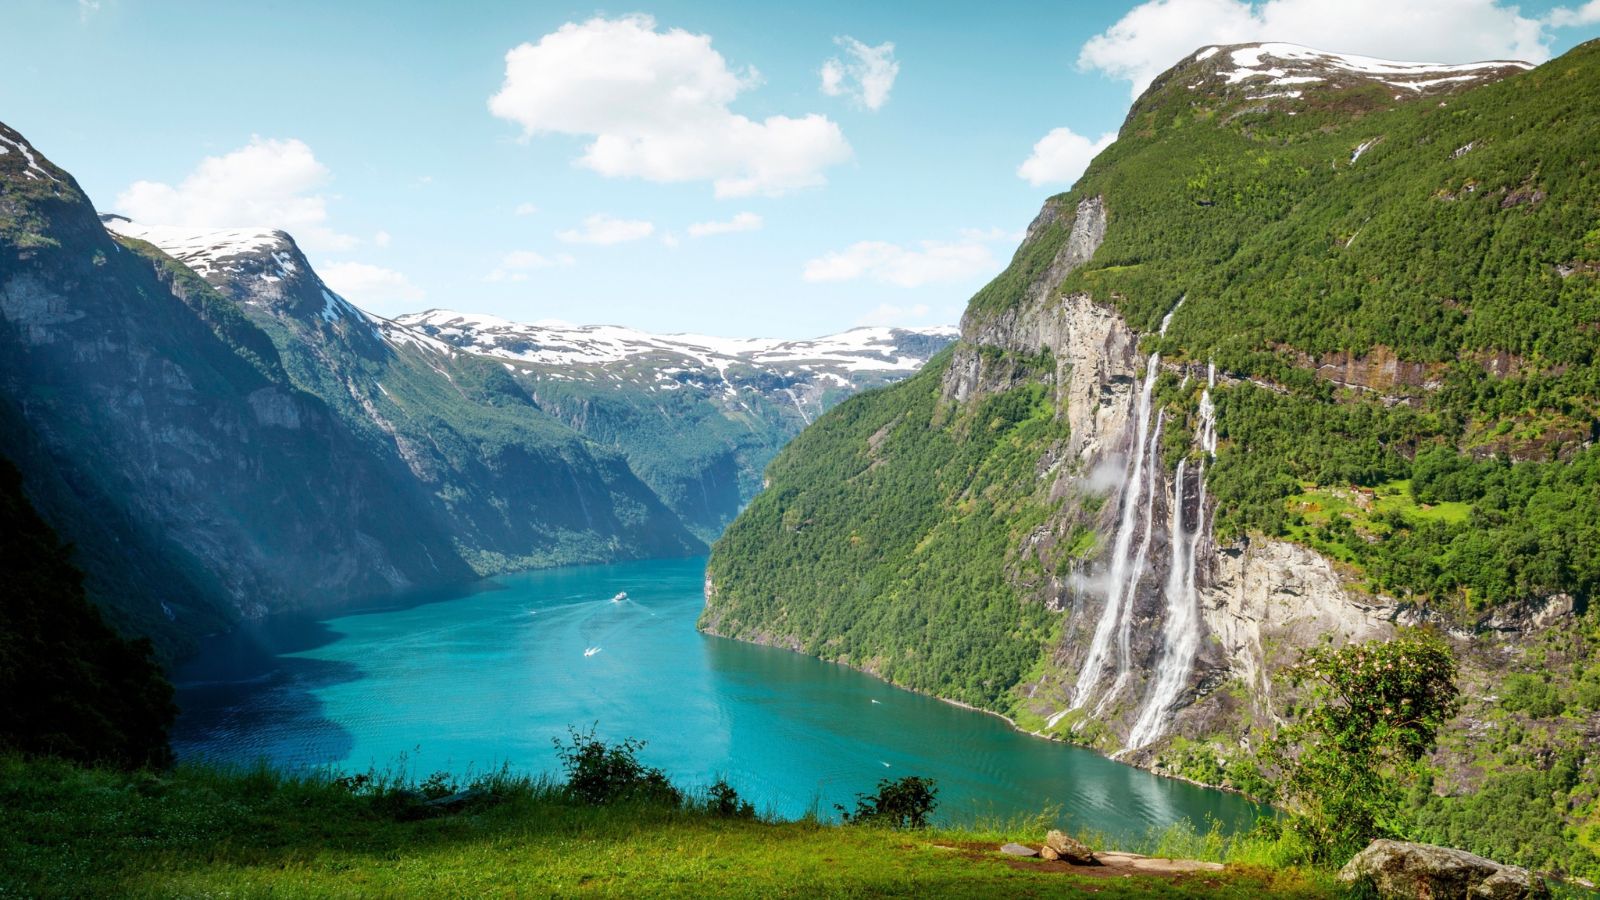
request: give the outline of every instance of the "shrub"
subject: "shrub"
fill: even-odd
[[[672,785],[662,769],[645,767],[635,756],[647,743],[629,737],[611,745],[596,737],[592,726],[586,733],[569,727],[569,742],[564,745],[559,738],[552,739],[567,774],[566,792],[572,796],[594,806],[621,801],[656,803],[677,807],[682,804],[683,794]]]
[[[1565,703],[1558,689],[1537,675],[1513,674],[1505,678],[1502,688],[1501,706],[1509,711],[1522,711],[1537,719],[1558,717],[1565,711]]]
[[[919,829],[928,827],[931,814],[937,804],[937,787],[934,779],[917,776],[908,776],[897,780],[884,779],[879,782],[877,791],[873,794],[858,794],[856,808],[853,813],[841,805],[835,805],[846,824],[865,824],[886,826],[899,829]]]
[[[1264,755],[1277,771],[1276,793],[1291,815],[1286,826],[1308,845],[1313,860],[1323,863],[1341,863],[1375,838],[1405,833],[1405,790],[1427,775],[1422,758],[1433,747],[1438,729],[1454,715],[1459,705],[1454,657],[1441,639],[1424,632],[1409,632],[1389,641],[1378,641],[1305,651],[1300,662],[1283,673],[1290,683],[1307,688],[1305,701],[1292,722],[1270,741]]]
[[[715,815],[730,818],[751,819],[755,817],[755,810],[753,804],[740,798],[736,790],[720,777],[708,790],[708,809]]]

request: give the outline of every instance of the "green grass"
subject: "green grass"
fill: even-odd
[[[1333,516],[1343,516],[1351,520],[1358,530],[1376,534],[1386,533],[1391,529],[1380,521],[1385,513],[1398,513],[1411,522],[1441,522],[1453,525],[1465,524],[1470,512],[1470,504],[1463,502],[1442,502],[1430,505],[1418,503],[1412,495],[1409,479],[1390,481],[1374,488],[1305,486],[1304,492],[1285,501],[1289,512],[1298,512],[1309,526],[1326,525]]]
[[[902,832],[801,821],[720,818],[696,800],[681,809],[634,805],[591,807],[576,804],[551,783],[502,775],[480,780],[490,797],[453,813],[414,818],[396,793],[398,783],[378,778],[376,789],[353,792],[329,776],[288,776],[265,769],[232,772],[185,765],[165,774],[121,773],[9,757],[0,759],[0,896],[345,896],[349,895],[842,896],[1071,896],[1090,891],[1106,897],[1332,897],[1333,885],[1325,876],[1255,865],[1176,878],[1110,878],[1051,871],[1043,864],[1006,860],[993,850],[1004,840],[1041,840],[1038,823],[994,823],[963,831]],[[1167,838],[1172,849],[1215,855],[1224,846],[1194,833]]]
[[[1374,488],[1304,485],[1302,492],[1284,500],[1284,507],[1289,516],[1287,535],[1347,564],[1359,566],[1362,556],[1351,540],[1368,540],[1387,537],[1395,530],[1386,520],[1397,514],[1412,526],[1435,522],[1453,526],[1465,525],[1472,505],[1460,501],[1421,505],[1412,495],[1410,479],[1388,481]],[[1329,534],[1327,528],[1341,519],[1350,523],[1351,530]]]

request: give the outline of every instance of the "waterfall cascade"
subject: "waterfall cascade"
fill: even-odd
[[[1129,462],[1126,487],[1122,492],[1120,516],[1113,543],[1106,602],[1092,639],[1088,655],[1080,670],[1071,706],[1051,717],[1046,724],[1053,727],[1067,712],[1084,707],[1103,671],[1113,635],[1117,632],[1124,605],[1131,605],[1133,587],[1137,580],[1137,572],[1130,573],[1133,557],[1133,542],[1141,521],[1141,494],[1146,493],[1146,445],[1154,445],[1150,432],[1151,409],[1154,386],[1159,373],[1159,354],[1149,356],[1137,406],[1136,438]]]
[[[1154,499],[1163,481],[1160,471],[1159,441],[1163,422],[1158,415],[1152,426],[1152,403],[1154,387],[1160,371],[1160,353],[1152,353],[1147,362],[1136,411],[1136,433],[1129,461],[1108,575],[1107,598],[1091,642],[1090,650],[1079,673],[1070,706],[1047,719],[1047,727],[1054,727],[1067,713],[1084,707],[1104,672],[1113,635],[1117,636],[1117,677],[1111,689],[1100,697],[1095,709],[1098,714],[1123,688],[1131,670],[1131,636],[1132,610],[1138,582],[1142,576],[1153,531]],[[1173,316],[1186,299],[1181,297],[1162,319],[1158,333],[1164,336]],[[1134,537],[1142,531],[1138,549],[1134,552]]]
[[[1106,600],[1076,683],[1070,706],[1050,716],[1046,725],[1053,727],[1069,712],[1086,707],[1105,673],[1115,648],[1116,677],[1108,690],[1100,694],[1094,708],[1097,716],[1124,690],[1133,670],[1131,636],[1137,587],[1145,571],[1154,531],[1157,496],[1166,494],[1159,447],[1165,417],[1153,407],[1153,392],[1160,370],[1160,354],[1154,353],[1148,358],[1135,412],[1135,435],[1127,466],[1107,577]],[[1215,365],[1210,363],[1199,404],[1195,442],[1204,455],[1192,468],[1190,459],[1181,460],[1174,474],[1167,526],[1169,565],[1163,591],[1165,606],[1162,652],[1148,691],[1128,739],[1128,749],[1144,746],[1160,737],[1170,725],[1174,705],[1188,680],[1202,639],[1197,575],[1208,535],[1205,472],[1216,451],[1215,408],[1210,395],[1216,384]],[[1190,477],[1194,477],[1196,499],[1192,526],[1185,516]],[[1182,298],[1162,319],[1159,334],[1164,335],[1174,314],[1183,303]]]
[[[1188,679],[1200,641],[1199,602],[1197,586],[1197,568],[1207,533],[1205,469],[1216,448],[1215,411],[1209,393],[1215,382],[1215,364],[1208,366],[1207,385],[1202,394],[1198,411],[1199,425],[1196,441],[1207,456],[1198,463],[1196,519],[1193,529],[1186,532],[1184,526],[1185,478],[1187,459],[1179,462],[1174,478],[1174,490],[1169,527],[1171,559],[1165,590],[1166,608],[1163,651],[1154,682],[1128,740],[1128,748],[1140,747],[1160,737],[1169,723],[1173,705]]]

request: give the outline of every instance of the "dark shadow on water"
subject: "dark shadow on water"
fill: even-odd
[[[503,589],[503,585],[487,580],[462,586],[323,604],[314,609],[277,614],[204,639],[197,653],[174,669],[172,678],[180,714],[172,732],[172,745],[180,758],[249,765],[267,759],[280,767],[317,766],[348,757],[355,740],[348,730],[328,717],[315,692],[330,686],[359,681],[365,674],[352,662],[314,659],[300,655],[336,643],[343,635],[328,623],[338,618],[399,611]]]

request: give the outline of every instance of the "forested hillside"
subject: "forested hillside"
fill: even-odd
[[[713,632],[792,647],[868,669],[899,683],[1008,713],[1024,726],[1202,780],[1226,782],[1295,696],[1273,677],[1305,647],[1391,634],[1397,624],[1429,624],[1456,636],[1472,693],[1445,740],[1435,798],[1416,797],[1434,834],[1532,864],[1595,871],[1596,772],[1592,598],[1600,584],[1600,178],[1600,43],[1590,42],[1536,69],[1512,62],[1424,68],[1269,44],[1202,48],[1160,77],[1134,105],[1118,136],[1069,193],[1049,199],[1007,270],[971,299],[957,347],[909,382],[847,401],[795,440],[768,470],[771,485],[714,547],[703,626]],[[1538,737],[1537,753],[1465,737],[1507,718]],[[1543,661],[1550,675],[1502,705],[1501,678],[1536,671]],[[1492,812],[1461,797],[1480,789],[1502,799]]]

